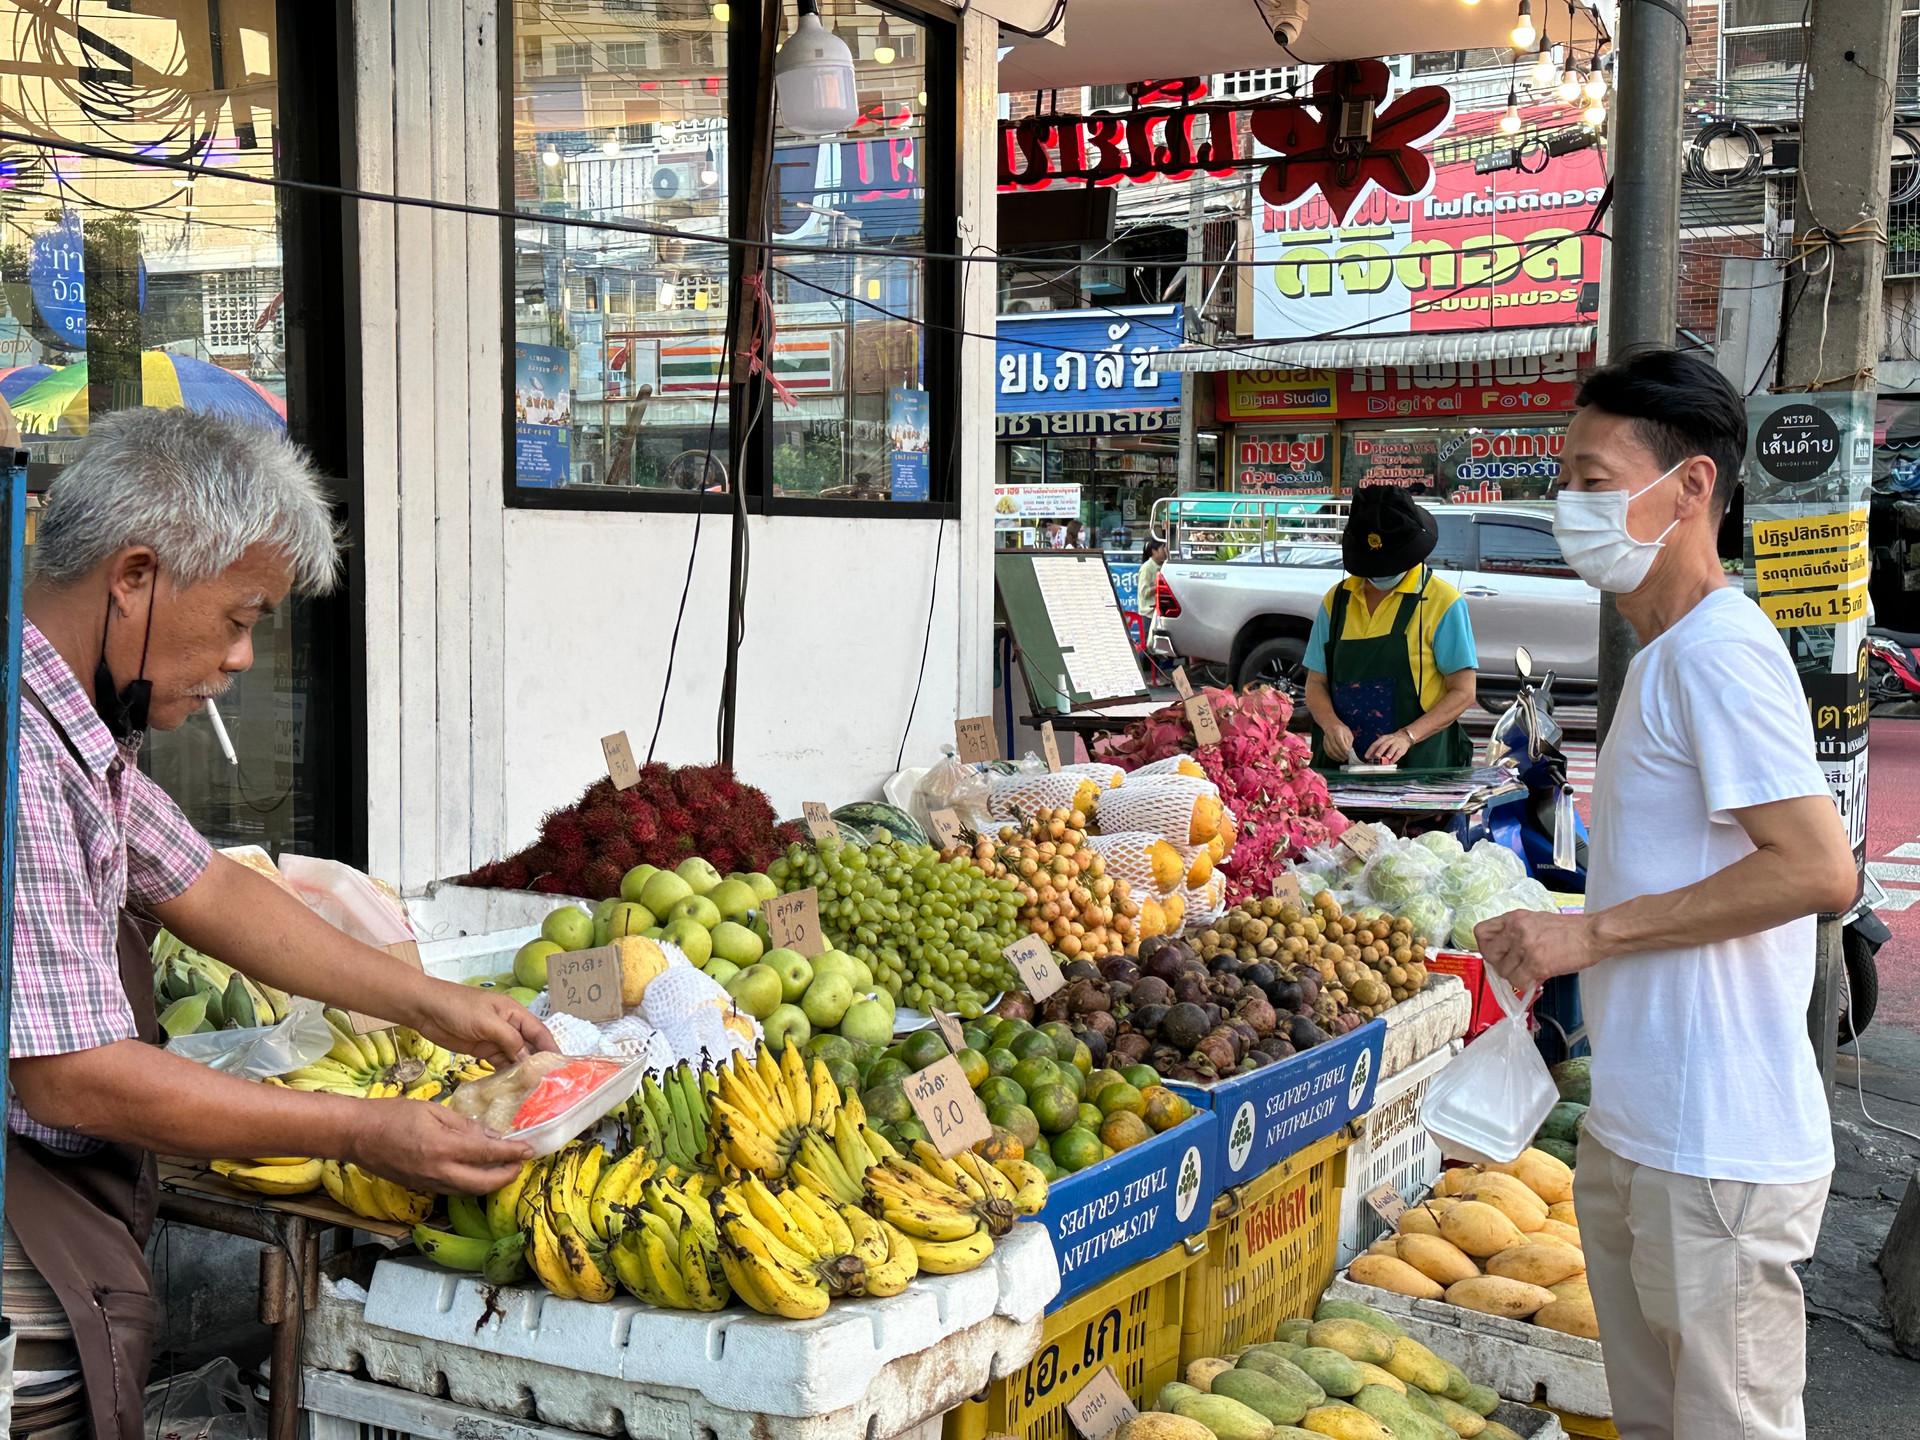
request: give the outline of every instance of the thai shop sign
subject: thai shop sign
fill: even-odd
[[[1240,428],[1233,435],[1233,488],[1239,493],[1258,494],[1329,493],[1333,488],[1332,439],[1327,432],[1307,433]]]
[[[1819,759],[1849,832],[1858,865],[1865,862],[1868,698],[1864,649],[1869,571],[1868,510],[1873,458],[1874,402],[1870,393],[1837,392],[1815,395],[1776,395],[1747,401],[1749,439],[1746,470],[1746,586],[1787,642],[1807,698]]]
[[[1050,519],[1075,519],[1080,516],[1081,488],[1078,484],[1012,484],[994,486],[995,529],[1015,529]]]
[[[1573,323],[1580,315],[1581,288],[1600,279],[1601,237],[1584,232],[1607,184],[1599,148],[1548,158],[1536,174],[1517,169],[1478,176],[1470,159],[1436,165],[1431,191],[1417,198],[1396,197],[1374,187],[1339,224],[1317,191],[1285,210],[1262,204],[1254,217],[1254,334],[1261,339],[1288,339],[1337,332],[1343,336]],[[1460,133],[1494,133],[1500,116],[1498,111],[1458,116]],[[1560,107],[1540,107],[1546,123],[1565,118]]]
[[[1178,408],[1183,376],[1154,371],[1150,357],[1157,350],[1179,348],[1184,333],[1180,306],[1160,305],[1000,316],[997,323],[996,410],[1003,415],[1086,411],[1155,410]]]
[[[1521,419],[1536,414],[1570,412],[1574,407],[1580,376],[1591,356],[1567,354],[1481,361],[1447,361],[1346,370],[1254,370],[1221,372],[1215,376],[1217,412],[1222,420],[1297,420],[1364,419],[1407,421],[1462,416]]]

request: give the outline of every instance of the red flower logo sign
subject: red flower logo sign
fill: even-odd
[[[1253,110],[1249,123],[1254,138],[1280,155],[1260,176],[1261,196],[1275,208],[1287,208],[1318,189],[1324,196],[1336,223],[1344,221],[1370,183],[1407,200],[1425,194],[1433,182],[1432,161],[1418,147],[1445,129],[1452,115],[1452,98],[1445,89],[1434,85],[1412,89],[1383,109],[1391,76],[1386,66],[1376,59],[1326,65],[1315,74],[1310,109],[1297,105]],[[1370,140],[1343,140],[1338,136],[1341,105],[1371,101],[1376,111]]]

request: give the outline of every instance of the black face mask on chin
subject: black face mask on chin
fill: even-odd
[[[158,579],[156,570],[152,583],[155,588],[150,597],[138,677],[123,688],[116,687],[106,656],[106,638],[114,607],[112,597],[108,598],[102,634],[101,651],[94,675],[95,706],[109,732],[118,743],[147,731],[152,687],[144,675],[150,643]]]

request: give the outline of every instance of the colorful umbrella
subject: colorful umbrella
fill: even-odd
[[[157,408],[185,407],[198,413],[286,428],[285,402],[246,377],[207,362],[165,351],[147,351],[142,354],[142,396],[144,405]],[[89,417],[88,364],[84,361],[61,367],[38,365],[22,367],[0,374],[0,396],[10,404],[24,433],[51,434],[62,428],[75,435],[85,434]]]

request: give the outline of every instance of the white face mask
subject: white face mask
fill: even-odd
[[[1410,571],[1404,570],[1395,574],[1377,577],[1369,577],[1366,583],[1384,592],[1390,592],[1403,582]]]
[[[1666,537],[1678,522],[1677,518],[1652,541],[1637,541],[1628,530],[1628,510],[1633,500],[1662,484],[1688,461],[1682,460],[1639,491],[1562,491],[1556,498],[1552,530],[1570,566],[1590,587],[1614,593],[1630,593],[1643,583]]]

